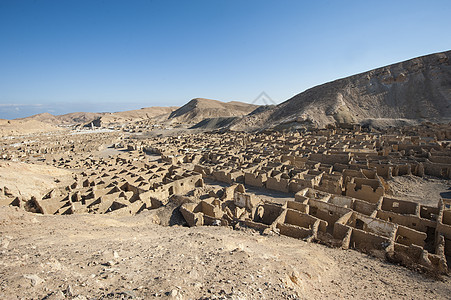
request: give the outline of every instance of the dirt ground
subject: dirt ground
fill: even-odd
[[[20,197],[28,200],[32,196],[41,197],[50,190],[58,186],[57,182],[62,184],[71,182],[72,176],[72,172],[67,170],[44,165],[29,164],[18,162],[0,160],[0,189],[6,188],[14,195],[20,195]]]
[[[438,280],[400,266],[351,250],[334,249],[321,245],[276,235],[266,236],[247,228],[235,229],[223,227],[204,227],[190,228],[178,226],[167,227],[154,224],[155,211],[145,211],[139,215],[127,217],[115,217],[107,215],[77,215],[59,216],[34,214],[12,207],[0,207],[0,299],[257,299],[427,299],[451,299],[451,278],[447,276]],[[435,206],[440,197],[448,197],[450,181],[427,177],[401,176],[387,181],[394,197]],[[71,177],[70,172],[50,167],[9,162],[2,165],[3,173],[2,181],[12,192],[17,178],[25,175],[36,180],[27,182],[28,189],[22,191],[43,193],[43,188],[55,184],[55,175],[59,178]],[[282,202],[290,198],[289,194],[248,187],[248,192],[252,192],[264,200]],[[206,180],[207,186],[219,188],[224,185]]]
[[[397,176],[392,179],[387,181],[390,187],[390,192],[396,198],[410,201],[414,201],[425,205],[436,206],[440,198],[451,198],[451,194],[450,190],[451,186],[451,180],[442,179],[431,177],[432,176],[419,177],[411,175],[407,175],[403,176]]]
[[[352,250],[342,250],[281,236],[264,236],[250,229],[234,230],[223,227],[206,227],[190,228],[178,226],[168,227],[152,224],[150,211],[131,217],[116,218],[105,215],[79,215],[57,216],[32,214],[12,207],[0,207],[0,299],[150,299],[321,299],[448,299],[451,292],[451,281],[449,277],[437,280],[407,269]]]

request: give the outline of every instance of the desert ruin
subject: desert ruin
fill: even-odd
[[[444,82],[449,78],[449,51],[377,69],[310,89],[276,106],[195,98],[181,107],[152,107],[116,113],[73,113],[57,116],[42,114],[16,120],[0,120],[0,298],[47,299],[140,299],[157,298],[180,299],[218,299],[417,298],[448,298],[451,291],[449,275],[451,264],[451,126],[449,115],[449,90]],[[392,105],[404,92],[422,88],[417,79],[428,75],[440,91],[433,100],[412,106],[409,99],[393,113]],[[370,108],[363,107],[371,101],[360,101],[366,97],[380,101]]]
[[[149,212],[148,221],[154,224],[196,226],[223,226],[237,229],[248,228],[262,235],[280,235],[310,243],[317,243],[338,249],[350,249],[418,271],[436,276],[448,274],[451,261],[451,198],[436,196],[418,201],[397,195],[390,183],[398,177],[431,178],[447,183],[451,176],[451,151],[448,141],[451,137],[450,125],[429,125],[410,127],[408,136],[400,130],[372,132],[358,126],[345,125],[305,131],[248,133],[208,131],[200,134],[187,132],[153,136],[145,133],[133,134],[127,126],[117,130],[92,128],[15,137],[9,136],[1,138],[2,168],[19,168],[30,164],[49,169],[49,176],[57,170],[65,170],[52,184],[26,193],[26,188],[13,188],[7,184],[0,187],[0,204],[14,206],[31,213],[51,215],[103,214],[114,217],[127,217]],[[18,172],[16,182],[32,180]],[[151,212],[167,209],[166,216]]]

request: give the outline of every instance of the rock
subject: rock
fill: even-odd
[[[5,197],[6,196],[13,196],[13,195],[9,188],[5,186],[3,189]]]
[[[134,299],[136,298],[136,294],[132,291],[127,290],[127,291],[116,292],[108,294],[107,297],[117,299]]]
[[[44,282],[45,281],[38,276],[39,275],[33,274],[27,274],[22,276],[25,278],[31,280],[31,284],[33,287],[40,284]]]
[[[1,241],[0,243],[2,247],[2,248],[7,249],[10,243],[10,240],[6,238],[2,238],[0,241]]]
[[[62,291],[56,291],[47,295],[44,299],[47,300],[61,300],[66,299],[66,297]]]
[[[116,264],[118,263],[112,260],[111,260],[109,261],[104,264],[105,266],[109,266],[110,267],[115,265]]]
[[[71,285],[68,285],[66,289],[66,290],[65,294],[70,297],[73,297],[74,295],[73,290]]]
[[[182,294],[178,290],[174,288],[175,289],[173,289],[169,292],[166,293],[166,294],[168,297],[168,299],[175,299],[182,300],[183,298]]]

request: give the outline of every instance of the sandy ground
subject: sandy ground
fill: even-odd
[[[368,299],[446,299],[451,293],[451,282],[449,277],[439,280],[435,280],[410,270],[352,250],[340,250],[281,236],[265,236],[248,229],[238,230],[222,227],[207,227],[189,228],[177,226],[167,227],[151,224],[149,211],[133,217],[114,218],[106,215],[83,215],[53,216],[32,214],[10,207],[0,207],[0,299],[7,299],[133,299],[162,298],[167,299]]]

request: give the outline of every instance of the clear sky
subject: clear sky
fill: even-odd
[[[419,56],[451,49],[451,1],[361,1],[311,1],[217,0],[195,1],[73,0],[0,0],[0,118],[15,118],[42,112],[57,114],[79,111],[116,111],[152,106],[182,105],[193,98],[199,97],[230,101],[251,102],[264,90],[277,104],[313,86],[389,64]]]

